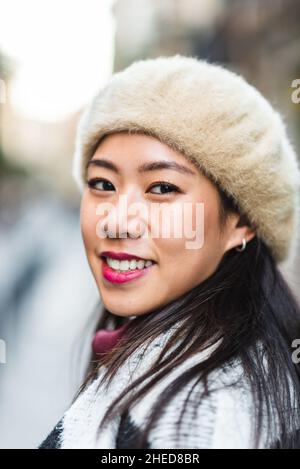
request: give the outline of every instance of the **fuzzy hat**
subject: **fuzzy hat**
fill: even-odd
[[[295,151],[288,137],[285,125],[281,116],[262,95],[241,76],[218,65],[192,57],[177,55],[136,61],[122,71],[115,73],[94,98],[81,117],[77,130],[73,168],[73,175],[82,191],[84,183],[87,163],[92,156],[102,138],[107,134],[119,131],[144,131],[182,153],[193,162],[213,181],[234,198],[239,208],[257,228],[257,234],[269,247],[277,263],[294,257],[299,239],[299,208],[300,168]]]

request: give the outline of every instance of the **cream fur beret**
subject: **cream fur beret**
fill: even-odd
[[[294,257],[299,239],[299,201],[300,171],[296,153],[288,137],[282,117],[260,93],[241,76],[218,65],[192,57],[177,55],[136,61],[122,71],[115,73],[87,107],[78,124],[73,165],[73,175],[82,191],[84,185],[86,164],[93,154],[103,135],[123,130],[136,131],[146,131],[174,149],[181,152],[198,166],[202,171],[235,199],[242,213],[246,213],[249,219],[257,228],[257,233],[268,245],[277,263]]]

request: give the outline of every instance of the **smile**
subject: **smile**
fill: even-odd
[[[120,261],[109,257],[105,257],[101,256],[102,264],[102,273],[104,278],[109,282],[118,284],[128,282],[143,276],[156,264],[149,260],[145,260],[141,259],[137,260],[133,259],[129,260],[124,260]]]

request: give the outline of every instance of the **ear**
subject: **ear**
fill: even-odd
[[[245,215],[233,214],[230,218],[228,225],[227,238],[225,245],[225,252],[233,248],[242,246],[243,238],[248,242],[256,235],[256,230],[255,226],[251,225],[248,219]]]

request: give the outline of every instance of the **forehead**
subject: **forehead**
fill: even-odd
[[[124,178],[131,176],[137,177],[149,174],[158,175],[159,170],[168,170],[168,176],[176,177],[175,182],[185,184],[185,190],[198,196],[203,199],[204,195],[216,195],[217,191],[215,184],[205,173],[201,168],[195,164],[187,157],[177,150],[170,147],[165,143],[154,137],[143,133],[130,133],[124,131],[108,134],[102,139],[92,157],[87,164],[87,168],[104,168],[110,171],[119,177]],[[208,197],[211,201],[215,200],[215,197]]]
[[[99,158],[111,161],[121,168],[132,166],[140,167],[144,163],[157,162],[157,168],[153,167],[153,169],[168,169],[168,165],[158,164],[164,162],[169,162],[170,169],[182,169],[181,173],[192,174],[198,174],[196,165],[180,152],[170,147],[165,143],[154,137],[140,132],[136,133],[130,133],[123,131],[107,135],[102,139],[92,157],[91,160],[99,159]]]

